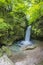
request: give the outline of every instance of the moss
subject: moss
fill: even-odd
[[[2,46],[3,53],[5,53],[9,56],[13,55],[12,54],[11,50],[7,47],[6,46]]]
[[[0,49],[0,58],[3,54],[3,52],[1,48]]]
[[[5,18],[0,18],[0,43],[5,44],[5,45],[11,45],[16,40],[22,39],[24,37],[24,34],[25,33],[24,31],[26,26],[25,15],[23,13],[20,12],[20,13],[17,12],[17,13],[15,12],[13,16],[12,15],[7,13],[7,15],[5,16],[5,13],[4,16],[5,16]],[[18,14],[20,14],[18,15]],[[21,15],[22,14],[22,16]],[[24,16],[22,17],[22,16]],[[20,19],[19,19],[20,18]]]
[[[33,24],[32,29],[32,37],[35,39],[40,39],[41,40],[43,36],[43,18],[42,16],[39,20],[39,22],[37,19],[36,23]]]
[[[41,61],[41,62],[36,65],[43,65],[43,61]]]

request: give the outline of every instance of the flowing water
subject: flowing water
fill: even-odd
[[[27,27],[27,30],[26,30],[25,40],[24,41],[18,41],[14,43],[14,45],[11,48],[13,51],[18,51],[19,50],[20,51],[20,47],[23,47],[24,48],[25,46],[32,45],[32,42],[30,41],[30,34],[31,34],[31,26]],[[15,49],[14,48],[15,48]],[[17,49],[16,48],[17,48]],[[15,50],[16,49],[16,50]]]
[[[15,51],[15,52],[19,50],[20,51],[22,50],[20,49],[25,49],[30,48],[28,49],[33,48],[34,48],[35,41],[34,40],[30,41],[31,30],[31,26],[28,26],[26,31],[25,40],[23,41],[18,41],[13,44],[10,49],[13,51]]]
[[[25,41],[30,41],[31,30],[31,26],[30,26],[28,27],[27,28],[25,37]]]
[[[22,44],[22,46],[32,45],[32,42],[30,40],[31,30],[31,26],[28,26],[26,31],[25,40],[23,42],[22,40],[20,44]]]

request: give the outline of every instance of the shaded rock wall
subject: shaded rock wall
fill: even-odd
[[[37,39],[43,40],[43,15],[41,18],[37,19],[37,20],[32,26],[32,38]]]

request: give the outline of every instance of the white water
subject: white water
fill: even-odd
[[[20,44],[25,45],[31,45],[32,43],[30,40],[31,30],[31,26],[30,26],[28,27],[27,28],[25,38],[25,40],[20,42],[22,43]]]
[[[31,31],[31,26],[27,27],[25,39],[25,41],[30,41],[30,37]]]

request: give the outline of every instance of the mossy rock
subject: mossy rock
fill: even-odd
[[[13,55],[12,54],[11,50],[8,48],[10,47],[2,46],[3,53],[5,53],[9,56]]]
[[[17,12],[16,12],[12,14],[15,14],[13,15],[10,13],[9,15],[7,12],[6,16],[4,13],[4,15],[1,19],[0,17],[0,24],[1,22],[0,27],[0,43],[3,44],[8,45],[12,45],[12,44],[15,40],[19,40],[23,38],[24,38],[25,31],[26,25],[26,18],[24,14],[24,13],[19,12],[21,13]],[[5,16],[5,19],[4,17]]]
[[[33,24],[32,29],[32,38],[37,39],[43,40],[43,17],[40,18]]]
[[[3,52],[1,48],[0,49],[0,58],[3,54]]]

